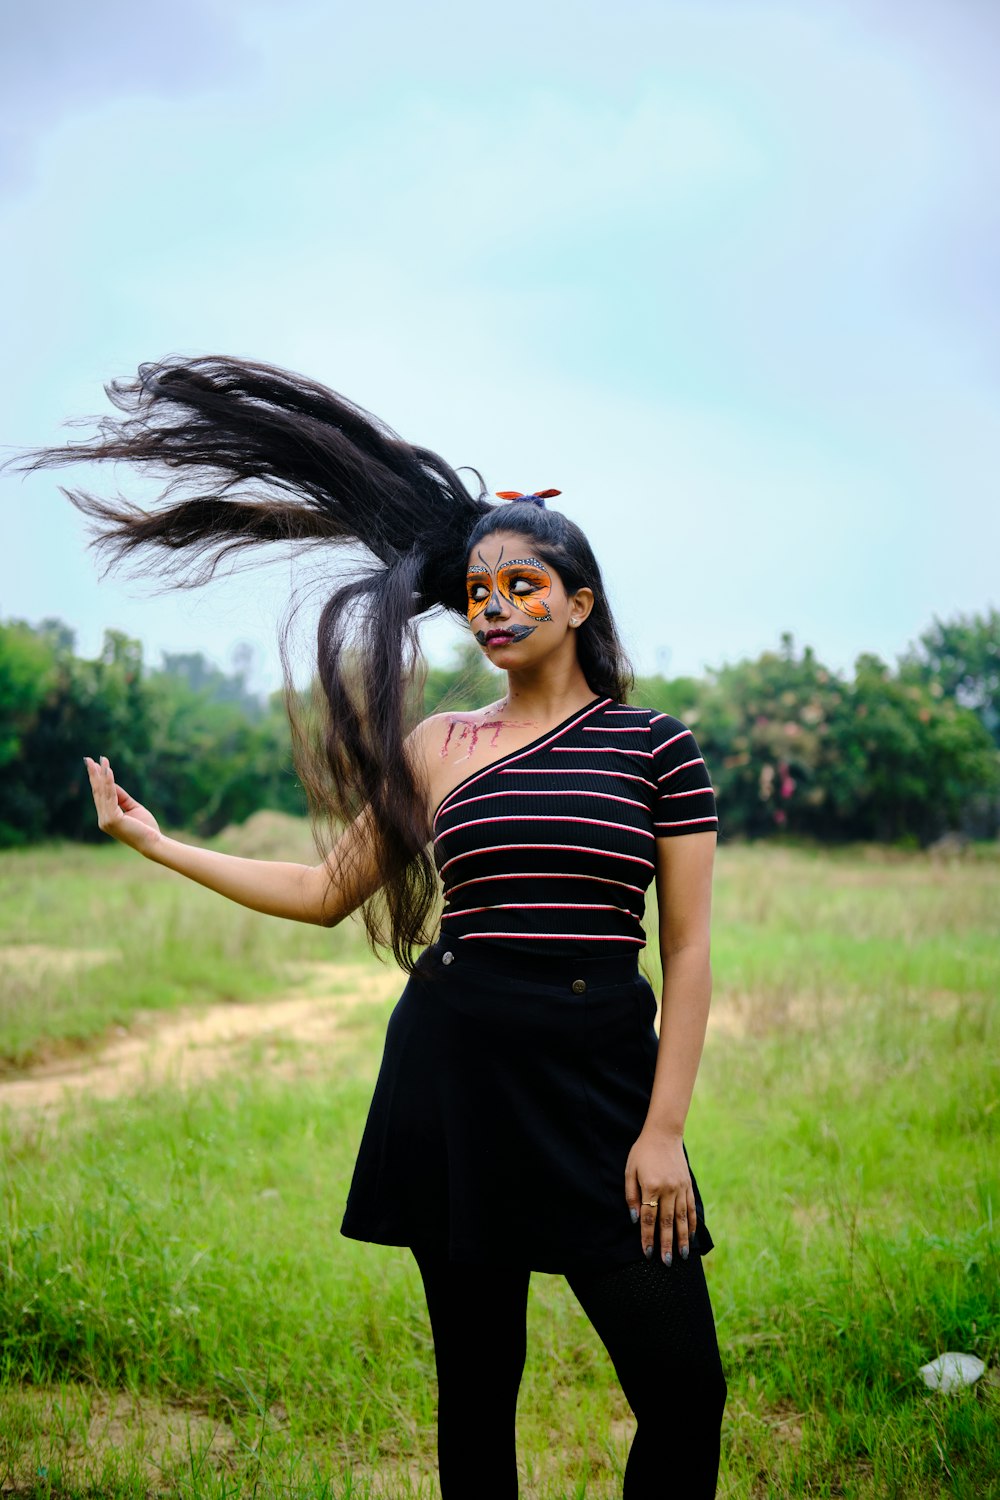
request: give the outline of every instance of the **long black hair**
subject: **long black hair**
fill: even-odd
[[[595,606],[576,638],[581,667],[593,692],[625,701],[633,679],[612,618],[596,559],[582,531],[563,514],[523,502],[492,505],[480,475],[475,495],[436,453],[407,443],[369,412],[319,384],[263,363],[224,357],[174,358],[141,367],[135,380],[112,380],[104,389],[120,415],[96,419],[96,433],[84,442],[36,450],[17,463],[25,472],[87,460],[125,461],[172,473],[154,509],[77,490],[62,491],[93,523],[93,543],[112,566],[142,549],[157,552],[139,570],[166,572],[176,587],[198,587],[211,579],[222,561],[247,546],[262,542],[339,543],[366,549],[326,600],[318,622],[316,675],[310,700],[304,702],[294,686],[289,645],[290,611],[278,636],[296,769],[307,793],[318,850],[325,858],[339,826],[368,808],[370,833],[384,885],[361,909],[372,948],[389,945],[403,969],[410,969],[438,891],[420,773],[406,754],[405,737],[416,715],[420,616],[441,607],[466,619],[466,566],[471,544],[503,529],[530,536],[543,560],[551,564],[570,593],[586,585],[595,591]]]

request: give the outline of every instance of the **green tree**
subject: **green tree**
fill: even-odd
[[[808,646],[798,655],[792,635],[785,634],[780,649],[712,671],[703,690],[696,722],[687,721],[698,738],[720,796],[720,824],[724,832],[759,836],[778,830],[826,836],[838,833],[841,810],[853,790],[851,767],[840,765],[831,740],[832,725],[843,712],[847,686],[840,676],[822,664]]]
[[[261,719],[266,709],[260,698],[248,688],[246,680],[249,667],[248,649],[241,649],[239,655],[242,662],[232,674],[227,674],[206,659],[202,653],[162,653],[162,666],[152,676],[162,675],[181,681],[195,694],[209,701],[237,705],[248,719]]]
[[[780,650],[712,672],[702,695],[694,728],[720,796],[720,822],[723,832],[760,836],[779,829],[820,838],[913,839],[924,844],[943,832],[965,826],[970,809],[1000,786],[1000,761],[974,712],[889,668],[875,656],[859,657],[852,680],[825,667],[808,647],[799,655],[790,635],[784,635]]]
[[[33,837],[99,838],[83,755],[109,755],[120,783],[133,786],[150,750],[149,720],[142,676],[142,644],[119,631],[106,630],[97,660],[76,658],[68,644],[50,631],[40,637],[54,646],[54,665],[45,696],[24,745],[20,763],[25,821]]]
[[[247,693],[241,672],[229,679],[198,654],[168,658],[166,670],[145,672],[140,643],[117,631],[107,630],[96,661],[75,656],[72,632],[58,620],[47,620],[35,628],[21,621],[3,627],[0,636],[0,804],[0,841],[7,845],[51,836],[99,840],[83,755],[109,755],[118,781],[151,809],[163,824],[209,835],[263,807],[304,814],[306,800],[292,768],[290,732],[279,693],[266,705]]]
[[[933,692],[934,683],[916,681],[904,670],[896,674],[874,654],[858,657],[847,716],[838,723],[835,744],[839,755],[856,766],[856,789],[849,815],[851,836],[884,840],[915,839],[922,843],[963,826],[967,809],[980,796],[992,797],[1000,787],[1000,758],[980,718],[969,708],[963,707],[953,698]]]
[[[902,668],[905,675],[927,683],[935,694],[939,693],[976,712],[996,744],[1000,747],[1000,611],[993,609],[984,615],[959,616],[949,621],[935,620],[903,660]]]
[[[292,768],[290,731],[279,693],[275,695],[265,713],[258,704],[251,720],[238,701],[220,701],[211,682],[194,691],[184,676],[159,671],[147,680],[148,711],[153,746],[135,789],[130,788],[164,823],[208,836],[264,807],[300,814],[306,813],[305,797]]]
[[[0,624],[0,786],[0,846],[8,846],[41,836],[45,826],[45,807],[34,798],[25,782],[25,748],[52,687],[56,671],[56,652],[51,640],[22,620]]]
[[[930,839],[951,828],[992,835],[1000,822],[1000,754],[988,730],[997,705],[997,624],[997,614],[935,625],[895,671],[873,655],[859,657],[853,678],[831,671],[786,634],[777,650],[712,671],[703,679],[638,678],[632,700],[678,716],[694,729],[718,788],[723,833],[757,836],[784,830],[822,838]],[[95,661],[77,658],[72,631],[56,618],[35,626],[12,620],[0,628],[0,845],[48,837],[99,839],[82,755],[109,755],[118,779],[166,825],[207,836],[263,807],[304,814],[306,798],[292,765],[290,732],[281,692],[264,702],[247,691],[245,667],[227,675],[198,653],[167,655],[161,669],[145,670],[140,643],[109,629]],[[430,667],[422,687],[423,711],[476,709],[503,693],[504,682],[470,638],[447,665]]]

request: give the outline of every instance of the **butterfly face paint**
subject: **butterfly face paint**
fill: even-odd
[[[468,616],[471,626],[481,620],[480,628],[475,630],[476,639],[484,646],[488,644],[492,635],[497,644],[524,639],[541,623],[552,620],[547,600],[551,590],[551,577],[543,562],[530,554],[504,560],[502,546],[496,564],[491,566],[480,550],[467,572]],[[499,626],[493,623],[504,610],[503,600],[534,623]]]

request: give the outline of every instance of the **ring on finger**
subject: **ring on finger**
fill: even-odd
[[[647,1206],[658,1207],[659,1200],[642,1200],[642,1206]]]

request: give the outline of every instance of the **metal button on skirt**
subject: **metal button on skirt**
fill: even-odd
[[[388,1024],[384,1052],[342,1223],[343,1235],[375,1243],[424,1246],[455,1260],[492,1262],[554,1272],[618,1265],[642,1256],[638,1227],[631,1222],[624,1189],[625,1160],[645,1120],[656,1061],[655,998],[633,955],[611,959],[571,960],[468,951],[469,944],[440,940],[421,955]],[[713,1247],[697,1182],[691,1173],[698,1218],[691,1251],[704,1255]]]

